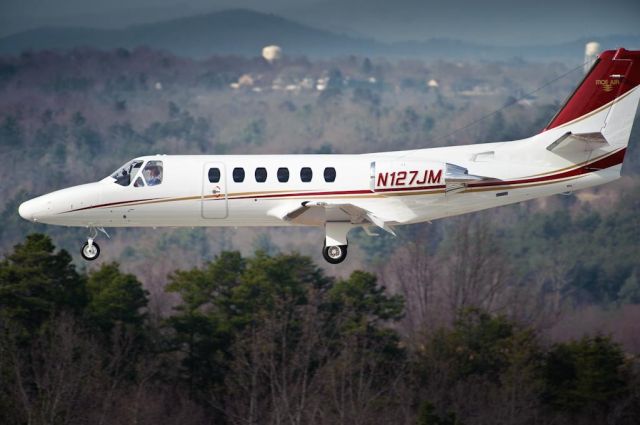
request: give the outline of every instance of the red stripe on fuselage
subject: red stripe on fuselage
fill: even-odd
[[[150,201],[161,199],[164,199],[162,198],[149,198],[145,199],[141,199],[125,201],[119,201],[115,202],[96,205],[66,211],[66,213],[79,211],[96,208],[102,208],[112,206],[120,206],[132,203]]]
[[[595,161],[567,171],[550,175],[516,180],[502,181],[495,181],[475,183],[470,183],[468,187],[486,187],[519,184],[543,182],[586,174],[608,168],[622,163],[626,152],[626,148],[623,148]]]
[[[229,199],[254,199],[275,198],[299,196],[326,196],[370,194],[379,192],[402,191],[422,191],[432,189],[443,189],[445,185],[439,185],[437,186],[425,186],[405,188],[392,188],[378,189],[374,192],[369,189],[365,190],[330,191],[320,192],[301,192],[285,194],[252,195],[233,197]]]
[[[278,194],[258,195],[250,195],[234,197],[229,199],[249,199],[278,198],[282,197],[303,196],[313,196],[336,195],[352,195],[373,193],[369,190],[349,190],[347,191],[338,191],[316,192],[303,192]]]
[[[428,190],[431,189],[443,189],[447,186],[443,185],[436,185],[434,186],[428,186],[412,187],[390,188],[384,188],[376,189],[375,193],[376,192],[392,192],[401,191],[399,192],[408,191]]]

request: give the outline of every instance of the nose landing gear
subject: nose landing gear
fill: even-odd
[[[100,251],[99,245],[91,238],[88,238],[88,240],[83,246],[81,250],[81,254],[84,259],[88,261],[92,261],[98,258]]]
[[[324,259],[331,264],[338,264],[342,262],[346,259],[348,246],[347,235],[353,226],[350,222],[327,222],[325,225],[325,243],[322,252]]]
[[[101,227],[98,228],[90,226],[89,228],[90,234],[87,240],[83,246],[81,250],[81,255],[85,260],[90,261],[97,259],[100,253],[100,248],[98,244],[94,241],[98,234],[98,230],[105,234],[108,238],[110,237],[106,231]]]

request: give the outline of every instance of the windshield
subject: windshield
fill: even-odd
[[[116,183],[122,186],[127,186],[130,184],[132,175],[141,167],[143,161],[139,160],[132,160],[121,167],[112,174],[111,177],[114,178]]]

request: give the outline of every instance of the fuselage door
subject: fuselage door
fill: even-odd
[[[206,219],[222,219],[228,216],[227,194],[226,183],[226,174],[225,165],[220,162],[211,162],[205,164],[203,170],[201,205],[202,217]]]

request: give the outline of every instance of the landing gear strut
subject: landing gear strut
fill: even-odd
[[[346,259],[348,246],[347,235],[353,226],[350,222],[327,222],[325,225],[325,243],[322,252],[324,259],[331,264],[338,264],[342,262]]]
[[[98,235],[98,230],[105,234],[108,238],[109,237],[108,233],[103,228],[89,227],[90,234],[87,240],[83,246],[81,250],[81,255],[85,260],[90,261],[97,259],[100,253],[100,248],[98,244],[94,241]]]

